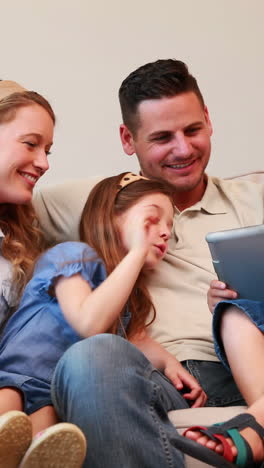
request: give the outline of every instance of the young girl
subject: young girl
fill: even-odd
[[[55,119],[54,113],[48,101],[36,92],[28,91],[13,81],[2,80],[0,84],[0,240],[0,324],[4,323],[18,305],[23,289],[31,276],[35,260],[44,247],[44,243],[31,202],[33,189],[38,180],[48,170],[48,155],[52,144]],[[41,466],[36,461],[36,452],[34,448],[37,444],[39,450],[44,449],[44,458],[46,467],[53,463],[55,452],[59,464],[61,455],[75,461],[72,466],[79,467],[84,457],[85,451],[85,440],[80,430],[73,425],[57,424],[44,433],[38,434],[37,439],[31,445],[27,455],[31,454],[31,466]],[[0,467],[11,468],[17,466],[32,440],[31,420],[23,413],[19,411],[12,411],[0,416]],[[16,404],[22,394],[17,395],[11,388],[7,408],[22,410],[22,404]],[[16,355],[17,362],[10,363],[10,369],[24,358],[17,348]],[[75,448],[80,452],[80,456],[71,453]],[[51,424],[58,421],[55,416]],[[55,443],[56,451],[52,449]]]
[[[216,353],[223,364],[233,375],[239,389],[248,405],[245,412],[223,423],[207,427],[193,427],[188,429],[185,434],[187,439],[200,443],[200,449],[196,447],[197,458],[218,467],[233,467],[237,466],[242,468],[263,467],[264,455],[264,388],[263,367],[264,345],[264,304],[261,302],[237,298],[237,293],[229,288],[221,281],[213,280],[208,291],[208,306],[213,315],[213,330]],[[194,446],[187,442],[186,446],[183,442],[182,449],[188,453],[193,453]]]
[[[152,362],[159,366],[178,389],[188,386],[191,391],[184,396],[193,401],[193,406],[202,406],[207,398],[196,381],[173,356],[146,335],[147,326],[155,319],[155,311],[146,287],[146,276],[163,258],[167,250],[174,214],[173,202],[167,189],[159,182],[129,173],[125,173],[99,181],[90,194],[81,217],[80,228],[80,242],[65,242],[50,249],[38,261],[32,278],[25,289],[19,308],[9,321],[5,329],[0,346],[0,413],[13,409],[23,409],[32,419],[34,432],[54,423],[55,414],[51,406],[50,383],[55,366],[62,354],[75,342],[103,332],[118,333],[134,342]],[[26,455],[21,467],[28,466]]]

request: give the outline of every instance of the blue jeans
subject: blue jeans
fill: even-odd
[[[220,331],[221,327],[221,321],[223,314],[227,308],[232,305],[238,308],[241,313],[245,314],[258,329],[264,334],[264,301],[256,301],[244,299],[237,299],[235,300],[224,300],[219,302],[216,306],[214,310],[213,317],[213,330],[214,344],[217,356],[222,361],[224,366],[229,370],[230,369],[227,357],[224,348]]]
[[[167,412],[171,410],[188,408],[187,403],[167,379],[159,372],[151,364],[137,348],[119,336],[107,334],[102,334],[81,341],[71,347],[60,360],[55,370],[52,385],[52,400],[61,420],[76,423],[83,431],[88,441],[88,449],[84,467],[99,468],[105,467],[110,468],[184,468],[184,463],[183,455],[173,445],[173,439],[179,437],[175,428],[168,419]]]
[[[79,342],[71,347],[60,360],[55,370],[52,385],[52,400],[61,420],[75,423],[83,430],[88,442],[88,450],[84,467],[99,468],[105,467],[110,468],[184,468],[183,455],[173,446],[173,442],[178,436],[176,430],[167,417],[167,411],[188,408],[187,403],[164,375],[157,371],[139,350],[127,341],[115,335],[103,334]],[[209,397],[209,406],[244,404],[231,376],[221,363],[204,361],[184,361],[183,365],[199,380]]]
[[[221,362],[205,361],[192,360],[182,361],[182,365],[195,377],[202,387],[207,395],[207,401],[206,406],[216,407],[219,406],[233,406],[246,405],[246,403],[239,391],[231,374],[224,366]]]

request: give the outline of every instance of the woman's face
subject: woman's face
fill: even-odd
[[[46,172],[49,167],[48,158],[49,151],[53,142],[54,123],[46,110],[38,104],[32,103],[32,105],[21,107],[17,109],[15,117],[12,121],[0,124],[0,203],[4,203],[25,204],[31,201],[33,188],[41,176]]]
[[[168,248],[168,241],[170,237],[173,223],[174,210],[170,199],[165,195],[161,193],[153,193],[140,198],[138,202],[122,214],[118,222],[122,241],[126,251],[133,249],[145,249],[147,253],[144,265],[144,269],[153,269],[164,257]]]

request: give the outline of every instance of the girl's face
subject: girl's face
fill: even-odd
[[[36,183],[49,167],[48,159],[47,159],[53,140],[54,124],[49,114],[44,108],[37,104],[32,103],[32,105],[21,107],[17,109],[15,117],[12,121],[0,124],[0,203],[5,203],[24,204],[30,202],[32,198],[32,191]]]
[[[168,248],[168,241],[170,237],[173,221],[174,211],[170,199],[165,195],[161,193],[153,193],[140,198],[138,202],[121,215],[118,222],[122,241],[124,247],[127,252],[133,249],[143,249],[147,251],[146,259],[144,265],[144,269],[153,269],[164,257]]]

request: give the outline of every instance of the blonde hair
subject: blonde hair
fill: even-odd
[[[140,179],[126,186],[120,190],[119,185],[121,180],[126,173],[104,179],[94,187],[89,196],[83,211],[80,224],[80,239],[90,245],[96,252],[99,258],[103,260],[106,268],[107,274],[111,273],[125,255],[120,236],[117,219],[120,215],[138,202],[138,200],[147,195],[157,193],[161,193],[169,197],[173,207],[174,206],[170,191],[161,182],[147,179]],[[145,273],[141,271],[131,293],[127,304],[131,317],[126,333],[129,339],[135,335],[153,322],[156,316],[156,312],[146,285],[146,280]],[[109,331],[116,334],[120,324],[120,316]],[[149,315],[152,310],[152,316],[148,319]]]
[[[32,274],[35,261],[39,254],[44,250],[45,246],[44,238],[39,228],[35,211],[31,203],[23,205],[9,204],[0,204],[0,227],[4,234],[1,246],[1,252],[3,256],[11,262],[13,268],[12,287],[13,292],[16,294],[18,302],[25,286]],[[0,100],[0,123],[9,122],[15,118],[17,110],[22,107],[38,104],[46,110],[55,125],[55,115],[49,103],[43,96],[33,91],[14,92]]]
[[[54,124],[56,120],[55,115],[51,106],[47,100],[41,95],[33,91],[28,91],[27,90],[20,92],[15,92],[6,96],[0,100],[0,123],[12,121],[15,118],[16,112],[19,108],[32,105],[33,104],[38,104],[46,110],[50,116]]]

